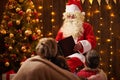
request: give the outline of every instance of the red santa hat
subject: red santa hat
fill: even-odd
[[[82,8],[80,2],[80,0],[68,0],[68,3],[66,5],[66,10],[64,11],[69,12],[82,12]]]

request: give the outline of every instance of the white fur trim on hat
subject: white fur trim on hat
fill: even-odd
[[[81,12],[81,11],[78,7],[77,5],[72,4],[70,5],[66,5],[66,10],[64,11],[69,12]]]

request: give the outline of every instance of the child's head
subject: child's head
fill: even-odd
[[[91,50],[87,52],[86,57],[86,66],[92,69],[94,69],[98,67],[100,62],[100,57],[99,52],[98,54],[96,50]]]

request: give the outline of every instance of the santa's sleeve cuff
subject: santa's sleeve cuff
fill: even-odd
[[[85,60],[85,56],[83,54],[79,53],[74,53],[74,54],[67,56],[71,58],[75,57],[82,61],[84,64]]]
[[[83,41],[80,41],[83,47],[83,52],[81,53],[85,53],[91,49],[92,47],[89,41],[85,40],[81,40]]]

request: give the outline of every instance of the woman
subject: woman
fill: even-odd
[[[58,66],[57,66],[50,61],[52,60],[56,57],[57,51],[57,45],[56,41],[52,38],[41,38],[38,43],[36,47],[36,53],[37,55],[26,60],[21,66],[17,73],[13,78],[12,80],[80,80],[77,76],[66,70],[61,68]]]

